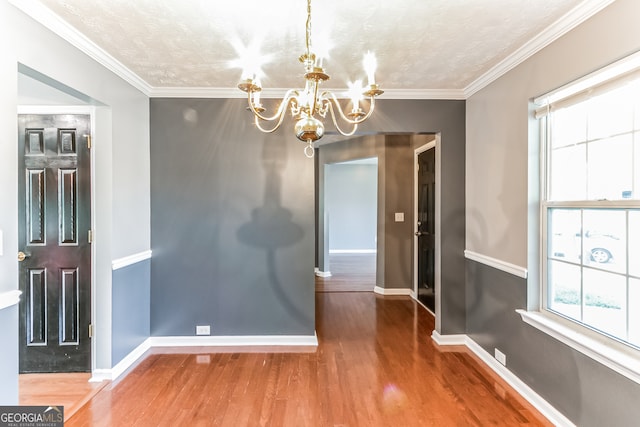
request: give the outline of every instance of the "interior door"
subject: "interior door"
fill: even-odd
[[[90,197],[90,115],[18,115],[19,141],[19,284],[22,295],[19,307],[20,372],[90,372],[90,342],[89,333],[91,300]]]
[[[418,240],[417,273],[417,299],[430,310],[435,313],[435,192],[436,188],[435,181],[435,147],[418,154],[418,195],[417,230],[416,235]]]

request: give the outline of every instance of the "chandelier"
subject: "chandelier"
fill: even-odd
[[[273,132],[281,126],[288,107],[296,123],[294,127],[296,137],[307,144],[304,150],[306,156],[311,158],[314,154],[314,148],[313,143],[321,138],[324,134],[324,123],[315,116],[324,119],[329,112],[333,123],[338,132],[345,136],[351,136],[356,132],[358,125],[368,119],[373,113],[375,106],[375,98],[383,93],[379,86],[375,81],[376,57],[368,51],[364,58],[364,67],[368,77],[368,84],[366,88],[362,88],[362,81],[357,81],[349,84],[349,98],[351,98],[351,110],[345,113],[341,106],[336,95],[328,90],[320,91],[320,84],[330,78],[322,66],[322,57],[318,56],[312,51],[311,36],[311,0],[307,0],[306,43],[306,51],[299,58],[305,69],[305,86],[303,90],[291,89],[286,92],[276,112],[271,116],[264,116],[265,109],[260,102],[261,85],[255,74],[245,78],[238,84],[238,88],[247,93],[248,97],[249,110],[254,114],[254,121],[257,128],[261,131],[267,133]],[[360,106],[360,101],[366,97],[370,99],[369,109],[366,113]],[[351,129],[345,132],[340,126],[336,116],[336,110],[338,115]],[[275,123],[272,127],[266,128],[261,125],[262,121]]]

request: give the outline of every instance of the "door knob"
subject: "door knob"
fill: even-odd
[[[26,253],[19,251],[17,257],[18,261],[21,262],[23,261],[31,255]]]

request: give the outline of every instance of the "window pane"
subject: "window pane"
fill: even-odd
[[[631,210],[629,213],[629,229],[628,233],[629,239],[629,274],[638,278],[640,278],[640,211],[636,210]],[[640,305],[638,305],[637,310],[640,314]]]
[[[629,288],[629,336],[628,341],[634,345],[640,347],[640,279],[630,279]]]
[[[560,109],[552,115],[552,119],[551,123],[552,129],[551,135],[552,147],[554,149],[576,144],[587,140],[587,101],[579,104],[574,105],[569,108]]]
[[[552,150],[550,159],[551,167],[551,182],[549,200],[586,200],[586,145],[582,144],[575,146],[571,146]]]
[[[622,210],[586,209],[583,212],[583,230],[584,230],[582,246],[584,264],[597,268],[622,273],[626,273],[626,264],[627,260],[626,247],[626,211]]]
[[[629,88],[625,86],[591,99],[589,107],[588,132],[588,136],[589,140],[607,137],[633,131],[633,119],[634,115],[633,104],[634,100],[632,96],[629,96]]]
[[[602,199],[615,200],[622,199],[631,192],[633,179],[632,164],[633,154],[631,133],[617,137],[590,142],[588,146],[588,200],[598,200]]]
[[[581,269],[579,266],[568,264],[562,262],[550,260],[548,263],[548,281],[549,285],[547,297],[547,302],[548,308],[573,319],[577,320],[581,320],[581,293],[580,289],[581,279]]]
[[[548,223],[548,253],[550,258],[562,259],[569,262],[580,263],[581,245],[580,235],[581,223],[581,211],[577,209],[550,209]]]
[[[619,338],[626,340],[626,280],[625,276],[592,269],[585,269],[583,278],[584,292],[583,322],[599,330]]]

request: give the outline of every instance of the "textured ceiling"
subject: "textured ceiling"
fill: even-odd
[[[362,55],[368,50],[374,51],[378,59],[377,79],[384,89],[462,90],[585,0],[315,0],[312,5],[312,36],[314,41],[328,39],[332,47],[324,65],[332,80],[328,87],[345,87],[347,81],[366,78],[362,69]],[[262,66],[264,88],[300,87],[303,69],[297,59],[304,50],[306,4],[305,0],[241,0],[237,1],[191,0],[39,0],[46,6],[154,88],[178,87],[185,88],[235,88],[242,70],[234,65],[240,47],[258,43],[260,53],[269,61]]]

